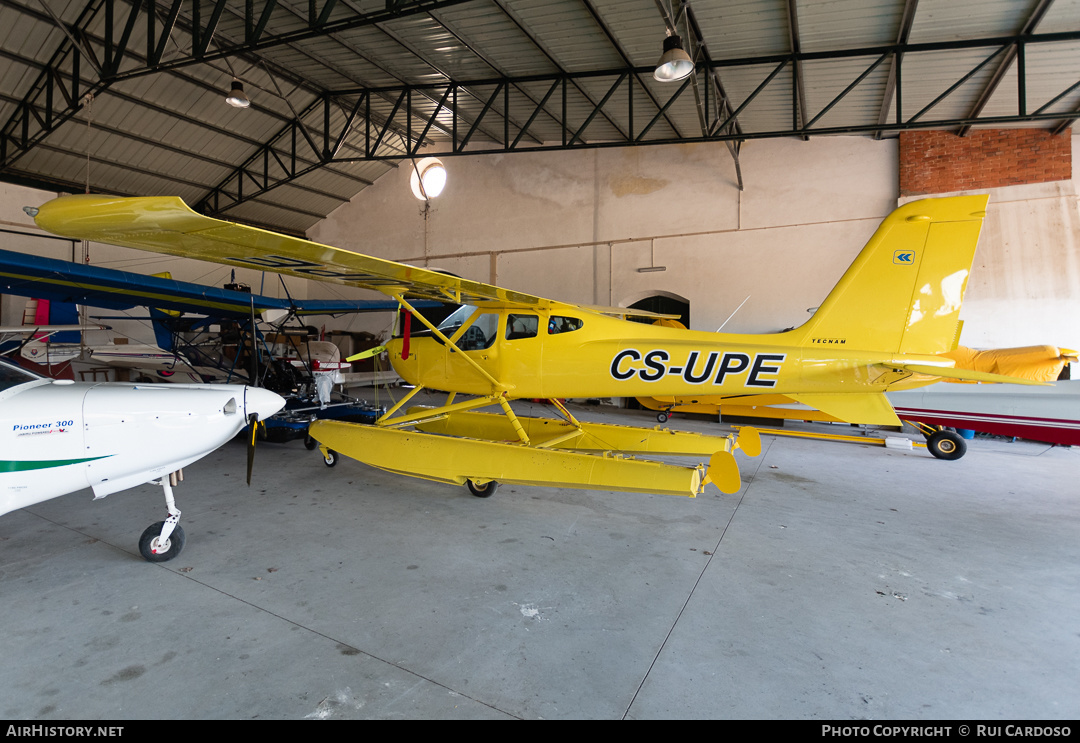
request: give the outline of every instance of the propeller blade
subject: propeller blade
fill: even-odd
[[[247,449],[247,474],[246,478],[248,486],[250,487],[253,468],[255,449],[255,444],[259,419],[257,413],[253,413],[248,416],[248,421],[251,432]]]

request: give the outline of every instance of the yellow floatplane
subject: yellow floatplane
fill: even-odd
[[[411,335],[409,321],[386,346],[393,367],[415,389],[373,425],[317,420],[309,430],[329,462],[336,452],[400,474],[469,486],[476,495],[489,496],[499,482],[696,496],[710,480],[725,492],[737,492],[741,483],[733,450],[756,456],[761,443],[753,429],[743,429],[739,438],[591,423],[578,420],[558,400],[567,398],[782,394],[849,422],[900,425],[885,392],[950,378],[1017,382],[999,375],[956,369],[953,361],[938,355],[956,347],[961,305],[987,203],[986,195],[916,201],[900,207],[887,217],[823,304],[803,326],[780,333],[757,335],[703,332],[628,321],[634,310],[574,305],[199,215],[174,197],[119,198],[92,196],[65,196],[42,205],[35,219],[41,227],[61,235],[371,289],[393,298],[427,327]],[[513,399],[551,399],[562,418],[522,418],[510,407]],[[435,300],[461,306],[437,326],[413,309],[416,300]],[[450,392],[444,405],[419,409],[405,406],[421,389]],[[636,454],[707,457],[709,465],[683,466],[635,458]]]

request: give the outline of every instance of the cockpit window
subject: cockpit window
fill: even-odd
[[[538,335],[539,321],[539,317],[535,315],[509,314],[507,318],[506,331],[506,340],[516,340],[536,337]]]
[[[7,362],[0,361],[0,391],[8,389],[15,386],[39,379],[39,377],[29,372]]]
[[[583,321],[577,318],[554,315],[550,317],[548,325],[548,334],[557,334],[571,332],[580,329],[583,325]]]

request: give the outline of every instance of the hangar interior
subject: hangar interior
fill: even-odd
[[[889,212],[912,199],[981,192],[991,196],[963,306],[961,343],[979,349],[1040,345],[1080,348],[1080,173],[1071,126],[1080,113],[1080,4],[1074,0],[963,2],[940,0],[589,0],[53,1],[1,0],[0,223],[3,249],[217,286],[240,281],[262,294],[307,299],[361,296],[347,287],[47,236],[25,211],[63,193],[181,196],[200,213],[567,302],[624,307],[657,295],[685,304],[692,330],[767,333],[802,324]],[[77,492],[0,517],[4,716],[12,719],[273,718],[682,718],[1073,719],[1078,691],[1076,451],[1027,441],[976,440],[962,461],[940,462],[924,452],[766,436],[761,457],[739,459],[744,487],[734,496],[710,490],[697,498],[516,486],[480,501],[463,489],[401,477],[346,460],[331,470],[297,444],[261,445],[252,487],[243,486],[244,445],[233,441],[190,467],[177,491],[189,537],[178,561],[148,566],[132,547],[161,502],[150,486],[95,502]],[[389,313],[318,318],[320,330],[388,335],[394,318]],[[653,77],[666,38],[678,36],[696,71],[675,82]],[[409,182],[425,157],[443,160],[448,184],[438,197],[416,199]],[[656,424],[649,415],[612,406],[580,406],[579,416]],[[20,324],[25,298],[3,295],[0,325]],[[145,322],[113,321],[128,338],[150,342]],[[718,422],[677,416],[670,425],[709,433]],[[237,108],[224,101],[238,83],[250,104]]]

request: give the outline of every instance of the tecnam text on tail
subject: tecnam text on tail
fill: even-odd
[[[371,289],[393,298],[428,327],[426,332],[394,338],[386,346],[395,371],[416,388],[372,426],[318,420],[310,430],[330,463],[338,452],[383,469],[423,478],[468,485],[476,495],[489,495],[498,482],[696,495],[709,480],[731,493],[741,486],[733,448],[755,455],[761,445],[752,429],[741,439],[589,423],[578,420],[556,399],[586,397],[783,393],[845,420],[882,424],[899,423],[884,393],[949,377],[986,381],[1016,381],[1008,377],[953,369],[952,362],[937,355],[956,345],[960,309],[986,207],[986,195],[915,201],[890,213],[816,313],[804,326],[781,333],[760,335],[702,332],[627,321],[633,310],[573,305],[198,215],[176,197],[124,198],[70,195],[41,206],[36,222],[56,234]],[[509,403],[518,398],[549,398],[563,417],[548,419],[518,417]],[[417,299],[463,305],[437,327],[413,311]],[[707,456],[709,466],[683,467],[624,456],[640,454]],[[406,403],[421,389],[450,391],[445,405],[409,410]],[[498,407],[497,414],[475,412],[484,407]]]

